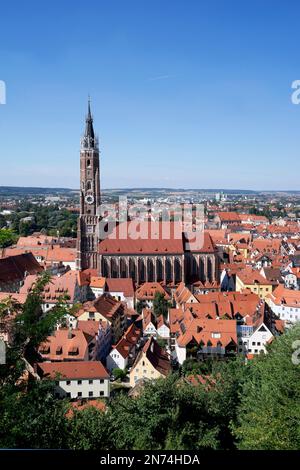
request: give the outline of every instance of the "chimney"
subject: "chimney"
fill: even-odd
[[[72,334],[72,327],[73,326],[69,325],[68,335],[68,339],[72,339],[73,335]]]

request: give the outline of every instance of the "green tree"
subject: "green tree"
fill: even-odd
[[[81,410],[75,410],[72,418],[68,418],[67,441],[67,447],[74,450],[112,450],[112,445],[110,433],[110,423],[108,417],[105,412],[91,406]]]
[[[300,367],[298,363],[293,363],[292,358],[298,341],[300,336],[300,325],[296,325],[277,339],[269,346],[267,355],[255,358],[250,364],[247,377],[241,392],[241,402],[237,411],[237,419],[232,426],[240,449],[287,450],[300,449]],[[295,355],[295,359],[299,360],[299,355]]]
[[[6,385],[0,389],[0,448],[66,448],[65,437],[67,433],[65,413],[66,411],[66,402],[55,399],[53,391],[53,386],[52,382],[46,381],[34,381],[27,385],[26,390],[22,389],[21,383],[19,386]]]
[[[113,376],[118,380],[118,379],[120,380],[124,380],[126,377],[126,369],[125,371],[119,368],[114,368],[112,371]]]
[[[39,344],[47,338],[55,328],[57,322],[61,321],[69,311],[65,296],[61,297],[53,308],[45,314],[42,313],[43,292],[46,285],[51,281],[51,276],[47,273],[43,273],[37,280],[23,305],[21,305],[9,298],[0,302],[0,321],[7,323],[12,332],[12,343],[7,347],[6,364],[1,366],[0,371],[0,385],[8,382],[15,383],[27,366],[27,361],[31,362],[35,357],[35,351]]]
[[[142,301],[137,301],[136,307],[137,313],[140,315],[141,314],[143,309],[147,307],[147,302],[144,300],[140,300]]]
[[[29,294],[25,303],[21,305],[9,298],[0,302],[0,323],[5,324],[12,334],[12,340],[6,349],[6,363],[0,366],[0,447],[17,448],[61,448],[65,446],[64,437],[66,433],[65,403],[56,399],[54,395],[54,384],[50,381],[41,381],[37,380],[27,379],[27,372],[34,373],[30,365],[31,361],[36,358],[36,348],[53,330],[56,324],[68,311],[65,298],[61,298],[53,309],[42,316],[42,293],[45,286],[50,280],[49,275],[43,274],[38,280]]]
[[[188,358],[183,362],[182,367],[182,374],[185,376],[198,374],[202,374],[206,375],[211,373],[212,369],[212,360],[208,359],[204,361],[200,361],[195,358]]]
[[[5,228],[1,228],[0,231],[0,248],[4,248],[16,243],[17,239],[17,237],[13,230]]]
[[[110,434],[112,441],[113,448],[120,449],[156,449],[160,450],[167,449],[217,449],[219,444],[217,437],[218,429],[206,406],[207,394],[204,388],[193,387],[189,385],[178,383],[179,376],[174,374],[164,379],[160,379],[146,385],[142,394],[137,399],[132,399],[122,393],[113,401],[108,413],[111,425]]]
[[[154,314],[156,317],[162,315],[166,318],[167,318],[168,314],[168,310],[170,306],[169,302],[165,299],[165,295],[163,293],[157,292],[156,292],[154,297],[153,304],[153,310]]]
[[[0,229],[3,228],[7,227],[6,226],[6,221],[5,217],[1,214],[0,215]]]

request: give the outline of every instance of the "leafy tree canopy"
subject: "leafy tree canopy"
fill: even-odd
[[[16,243],[18,237],[17,236],[14,232],[13,230],[6,228],[0,228],[0,248],[4,248]]]

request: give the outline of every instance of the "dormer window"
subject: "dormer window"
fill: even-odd
[[[75,356],[79,354],[78,347],[71,347],[68,352],[68,355],[73,356]]]
[[[221,336],[222,335],[218,332],[212,332],[212,338],[220,338]]]

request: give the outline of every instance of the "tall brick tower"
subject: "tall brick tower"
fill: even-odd
[[[86,123],[84,135],[81,140],[80,159],[80,215],[78,220],[77,241],[77,258],[76,265],[78,270],[88,269],[86,268],[98,269],[98,257],[99,229],[98,225],[99,221],[99,217],[97,214],[97,209],[100,204],[99,150],[98,140],[94,133],[93,122],[90,106],[90,99],[88,102],[88,112],[86,118]]]

